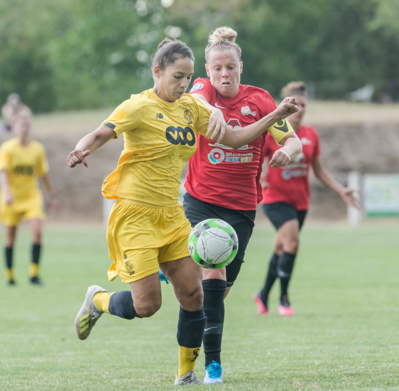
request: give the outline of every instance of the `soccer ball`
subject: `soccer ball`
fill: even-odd
[[[209,269],[218,269],[227,266],[236,256],[238,249],[238,238],[234,229],[225,221],[218,219],[208,219],[197,224],[190,233],[188,241],[188,248],[192,259],[203,267]]]

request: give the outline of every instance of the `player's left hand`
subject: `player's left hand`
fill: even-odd
[[[273,168],[278,168],[287,165],[291,160],[289,155],[283,148],[279,148],[281,149],[276,150],[273,155],[269,163],[269,165]]]
[[[283,100],[278,106],[275,110],[275,112],[279,117],[280,119],[284,119],[290,115],[298,111],[298,107],[294,97],[287,97],[283,99]]]
[[[54,212],[58,212],[59,210],[59,204],[58,200],[56,196],[52,196],[50,199],[51,208]]]
[[[347,188],[345,188],[343,192],[340,195],[344,202],[349,206],[353,207],[357,209],[361,209],[361,205],[359,200],[356,195],[359,191],[355,189]]]
[[[224,136],[226,131],[226,126],[227,126],[222,112],[220,109],[214,108],[211,113],[209,119],[208,129],[207,130],[206,137],[208,137],[212,134],[211,138],[212,140],[216,140],[217,143],[220,143]]]

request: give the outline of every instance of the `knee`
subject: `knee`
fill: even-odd
[[[287,238],[287,239],[284,243],[283,249],[284,251],[292,254],[296,254],[298,252],[299,246],[299,237],[297,236],[292,236],[294,237]]]
[[[203,306],[203,298],[204,298],[202,286],[203,285],[199,284],[194,287],[187,289],[178,292],[176,296],[182,307],[190,311],[195,311],[201,309]]]
[[[134,308],[136,313],[140,318],[144,318],[153,316],[160,308],[162,303],[158,302],[152,302],[138,303],[134,302]]]

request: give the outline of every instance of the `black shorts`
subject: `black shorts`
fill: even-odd
[[[262,206],[265,214],[277,230],[286,222],[290,220],[298,220],[299,224],[299,229],[301,229],[305,219],[308,210],[297,210],[291,205],[287,203],[283,202],[275,202],[277,203],[263,204]]]
[[[237,254],[235,258],[226,268],[227,280],[228,286],[232,285],[237,276],[244,259],[246,248],[253,231],[256,212],[256,210],[237,210],[225,208],[220,206],[198,200],[187,192],[184,196],[183,203],[185,213],[192,226],[204,220],[214,218],[222,219],[230,224],[234,229],[238,237],[239,244]]]

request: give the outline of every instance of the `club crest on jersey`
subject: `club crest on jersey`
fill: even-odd
[[[192,112],[191,114],[190,110],[185,110],[184,113],[184,117],[188,124],[192,124]]]
[[[241,108],[241,114],[244,115],[250,115],[255,116],[257,115],[257,111],[251,111],[250,107],[249,106],[245,106]]]
[[[134,273],[134,268],[132,262],[128,260],[126,260],[125,263],[125,268],[127,272],[131,275],[135,274]],[[126,254],[123,255],[124,259],[128,259],[127,258]]]
[[[192,88],[190,91],[191,92],[198,91],[196,90],[201,90],[204,86],[204,84],[200,83],[196,83]]]

